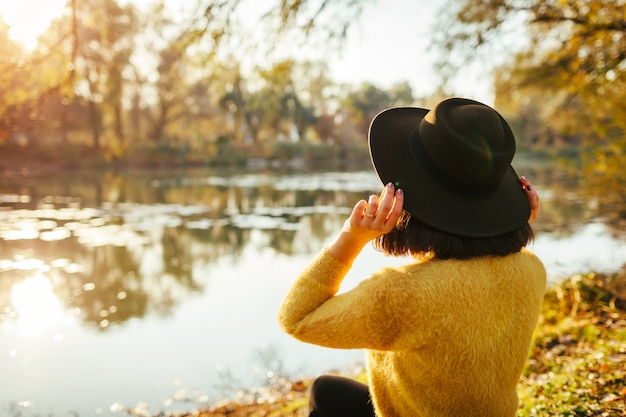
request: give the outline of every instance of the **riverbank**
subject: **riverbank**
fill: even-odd
[[[213,168],[264,169],[276,169],[283,170],[309,168],[335,168],[340,169],[369,166],[369,152],[365,140],[363,143],[340,146],[336,144],[306,143],[289,143],[281,142],[265,147],[246,145],[225,145],[215,149],[200,150],[166,143],[158,143],[128,147],[124,152],[115,152],[107,148],[97,149],[83,145],[74,145],[54,146],[43,144],[35,146],[23,146],[13,143],[0,144],[0,176],[46,175],[57,172],[80,172],[86,170],[142,171],[160,169]]]
[[[366,140],[360,143],[353,143],[343,146],[331,143],[289,143],[281,142],[265,147],[225,145],[216,150],[198,150],[165,143],[132,146],[119,153],[106,148],[98,149],[84,145],[67,145],[61,146],[45,144],[34,146],[24,146],[14,143],[0,143],[0,177],[43,176],[61,172],[74,173],[96,170],[109,170],[121,172],[137,172],[164,169],[225,169],[272,170],[329,169],[341,170],[352,169],[371,169],[371,163]],[[517,158],[534,164],[557,159],[565,155],[568,160],[576,159],[580,156],[568,150],[552,153],[518,149]]]
[[[555,285],[549,289],[544,300],[541,319],[536,331],[534,342],[525,371],[519,384],[520,406],[518,417],[562,417],[585,416],[613,417],[626,416],[626,269],[619,274],[607,275],[591,274],[574,276]],[[305,416],[307,387],[310,381],[296,381],[281,378],[273,385],[241,394],[240,399],[207,406],[192,412],[165,414],[172,417],[261,417]],[[128,414],[146,416],[139,410],[131,410]]]

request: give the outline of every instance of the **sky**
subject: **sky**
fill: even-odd
[[[329,56],[329,66],[331,78],[336,81],[350,83],[369,82],[385,89],[398,82],[408,81],[412,88],[415,96],[425,96],[436,90],[437,76],[432,67],[433,57],[428,51],[429,43],[428,32],[433,21],[435,9],[431,0],[374,0],[367,4],[362,15],[350,29],[345,47],[341,50]],[[36,41],[36,37],[48,27],[50,20],[61,15],[66,0],[0,0],[0,14],[11,27],[9,34],[14,39],[23,42],[27,48],[32,48]],[[491,104],[493,100],[490,80],[476,74],[476,71],[469,70],[465,74],[460,74],[454,85],[456,94],[468,97]],[[121,3],[132,2],[140,5],[146,3],[150,0],[125,0]],[[175,5],[177,0],[169,0]]]
[[[388,0],[384,1],[380,0],[366,7],[360,19],[350,30],[347,45],[340,58],[333,66],[334,73],[339,80],[349,81],[355,79],[374,81],[384,87],[388,87],[396,82],[406,80],[417,90],[417,94],[429,89],[437,81],[431,69],[431,57],[427,51],[429,45],[428,31],[434,15],[423,9],[424,0]]]

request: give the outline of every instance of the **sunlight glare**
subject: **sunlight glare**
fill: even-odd
[[[52,20],[60,16],[63,12],[66,0],[28,0],[10,1],[2,0],[0,3],[0,17],[10,26],[9,35],[13,40],[22,43],[25,48],[30,50],[34,48],[37,41],[37,37],[47,30]]]
[[[57,297],[53,292],[51,283],[45,276],[38,274],[15,284],[11,291],[11,301],[14,308],[18,314],[18,320],[19,326],[26,334],[35,334],[55,323],[62,317],[62,307]]]

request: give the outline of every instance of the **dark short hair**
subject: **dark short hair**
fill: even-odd
[[[460,236],[447,233],[432,227],[420,221],[405,210],[390,233],[381,236],[374,240],[374,247],[386,254],[399,256],[406,255],[431,255],[439,259],[466,259],[483,256],[503,256],[518,252],[534,239],[534,232],[528,223],[517,229],[499,236],[482,238]]]

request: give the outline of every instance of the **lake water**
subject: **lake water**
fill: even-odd
[[[276,321],[277,308],[292,281],[314,254],[338,231],[355,201],[381,189],[373,172],[276,173],[272,172],[236,173],[198,170],[127,174],[114,172],[48,175],[44,177],[6,176],[0,180],[0,376],[0,415],[17,416],[125,416],[130,407],[147,415],[165,411],[193,409],[233,394],[235,388],[261,386],[277,376],[310,376],[332,369],[347,370],[362,363],[363,352],[326,349],[301,343],[281,333]],[[625,210],[612,204],[604,208],[602,196],[590,196],[584,180],[575,173],[529,165],[524,172],[537,186],[542,198],[541,218],[535,224],[537,237],[531,248],[544,260],[551,282],[578,272],[619,270],[626,261],[626,244],[619,214]],[[343,291],[386,263],[405,263],[406,259],[389,259],[368,246],[343,284]]]

